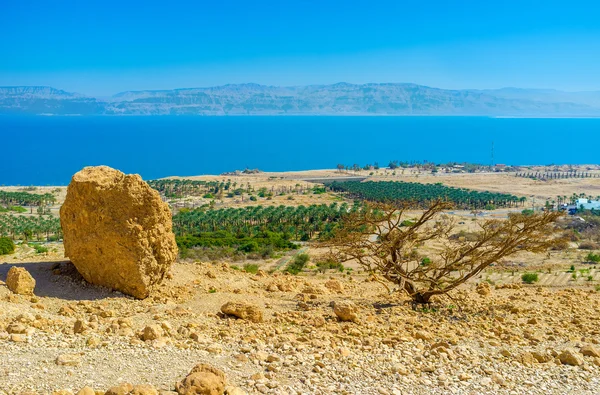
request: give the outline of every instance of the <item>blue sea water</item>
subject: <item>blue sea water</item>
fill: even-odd
[[[323,116],[275,117],[244,116],[236,117],[104,117],[0,116],[0,185],[67,185],[73,174],[85,166],[105,164],[129,173],[139,173],[145,179],[177,175],[217,174],[238,169],[257,168],[266,171],[276,171],[333,168],[339,163],[350,165],[379,162],[383,167],[391,160],[444,162],[448,161],[490,163],[492,141],[496,163],[513,164],[587,164],[600,162],[600,119],[538,119],[471,117],[327,117]]]

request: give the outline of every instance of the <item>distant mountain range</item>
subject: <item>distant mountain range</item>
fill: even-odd
[[[283,87],[248,84],[227,85],[214,87],[164,90],[130,91],[119,93],[107,99],[101,99],[41,86],[0,87],[0,114],[63,115],[472,115],[495,116],[600,116],[600,92],[567,92],[548,90],[506,88],[494,90],[448,90],[407,83],[356,84],[339,83],[330,85],[318,85]]]

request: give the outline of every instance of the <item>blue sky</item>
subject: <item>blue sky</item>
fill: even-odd
[[[106,96],[125,90],[177,88],[251,82],[274,85],[295,85],[346,82],[411,82],[443,88],[498,88],[508,86],[570,90],[600,90],[600,3],[594,1],[480,0],[441,1],[290,1],[153,1],[121,0],[51,1],[3,0],[0,4],[0,85],[46,85],[86,94]]]

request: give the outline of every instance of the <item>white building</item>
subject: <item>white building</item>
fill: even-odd
[[[600,201],[589,200],[584,198],[579,198],[581,199],[577,199],[576,206],[577,209],[581,209],[583,206],[583,209],[588,210],[594,209],[595,210],[600,210]]]

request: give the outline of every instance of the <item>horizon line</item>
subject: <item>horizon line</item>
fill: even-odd
[[[455,91],[459,92],[470,91],[480,92],[509,90],[538,91],[550,91],[564,93],[600,93],[600,90],[580,90],[572,91],[553,88],[528,88],[512,86],[506,86],[499,88],[486,88],[482,89],[472,88],[450,89],[421,84],[410,82],[378,82],[356,83],[341,81],[336,83],[322,84],[277,85],[263,84],[251,82],[239,83],[232,83],[204,86],[198,86],[163,89],[149,89],[127,90],[119,91],[110,95],[93,95],[74,91],[70,91],[50,85],[1,85],[0,89],[11,88],[47,88],[71,94],[75,94],[93,98],[110,97],[125,93],[154,92],[180,91],[185,90],[221,88],[232,86],[256,86],[270,88],[291,88],[314,87],[326,87],[340,85],[358,86],[375,85],[411,85],[433,89],[448,91]]]

